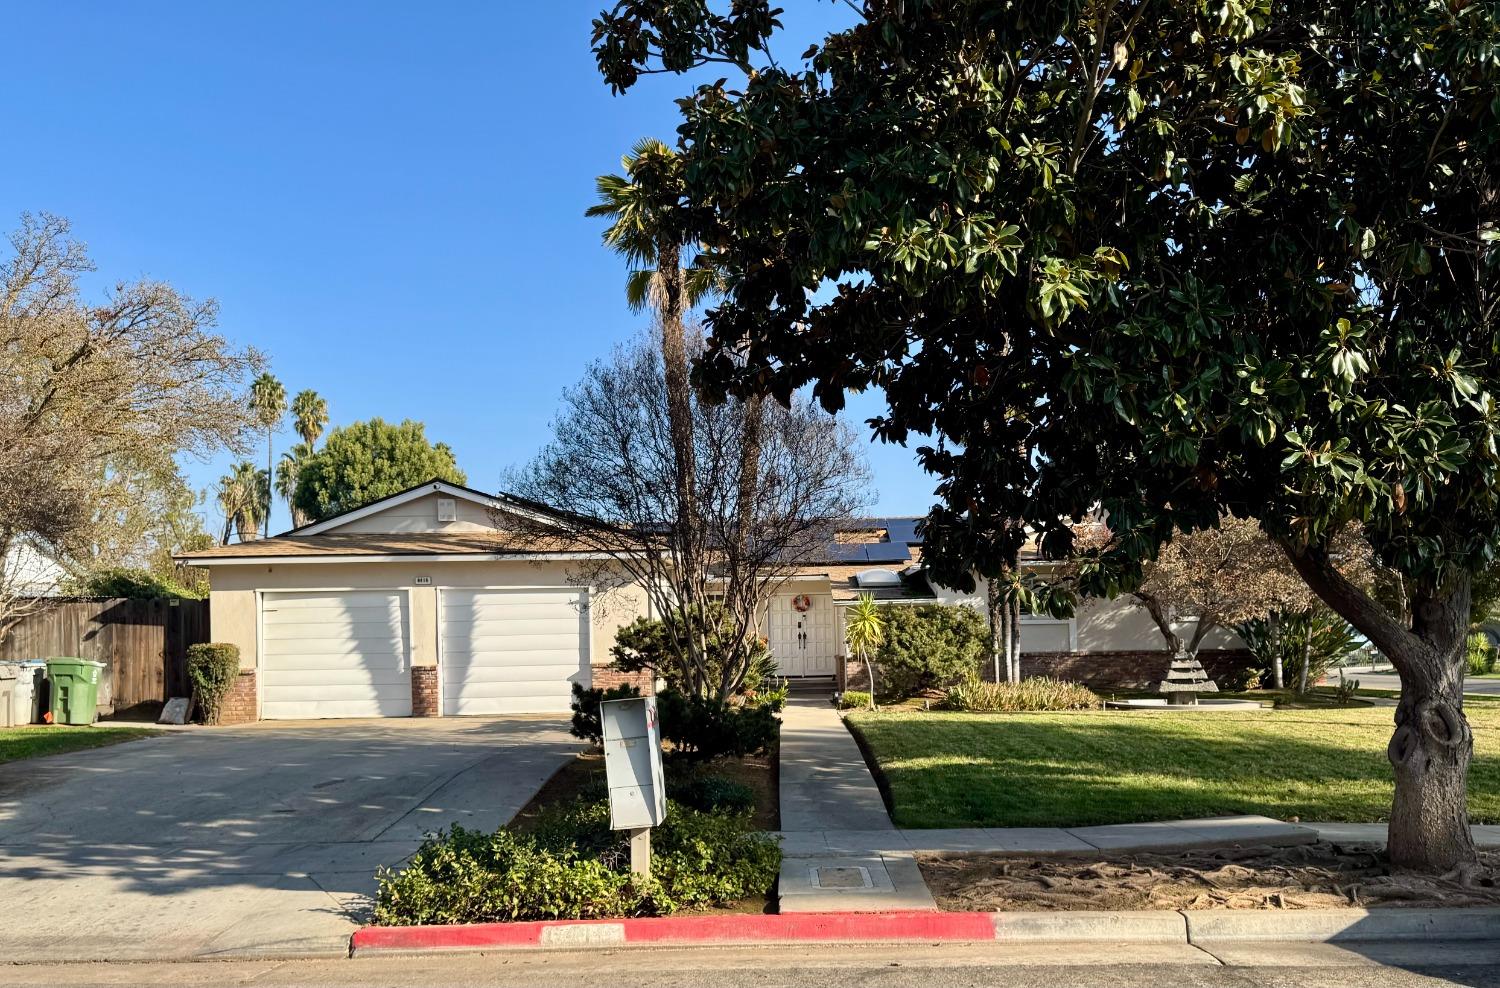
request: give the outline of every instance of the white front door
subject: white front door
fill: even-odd
[[[786,594],[773,596],[768,606],[767,636],[770,649],[777,662],[779,676],[791,677],[834,676],[837,651],[835,615],[830,595],[814,594]]]
[[[443,715],[489,715],[515,713],[561,713],[570,710],[572,683],[589,686],[587,593],[577,589],[441,591],[441,665]]]
[[[412,704],[408,655],[406,593],[395,590],[348,591],[268,592],[262,595],[261,716],[265,719],[380,717],[411,716]]]

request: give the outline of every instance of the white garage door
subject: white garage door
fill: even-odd
[[[408,716],[412,713],[407,633],[407,600],[403,591],[268,592],[262,596],[262,718],[279,719]]]
[[[476,715],[527,712],[567,712],[570,708],[572,682],[589,685],[587,654],[587,594],[580,590],[442,590],[441,660],[444,715]]]

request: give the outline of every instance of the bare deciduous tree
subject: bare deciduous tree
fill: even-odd
[[[243,382],[261,363],[255,352],[238,350],[213,332],[216,304],[191,300],[161,281],[120,282],[97,305],[84,301],[77,279],[92,268],[83,245],[70,238],[67,220],[45,214],[25,217],[9,239],[11,251],[0,264],[0,553],[25,539],[55,560],[87,553],[107,515],[98,510],[113,470],[140,473],[168,470],[179,452],[203,456],[223,447],[242,449],[249,420]],[[10,619],[0,601],[0,623]]]
[[[830,540],[837,524],[860,508],[869,475],[848,428],[808,402],[756,403],[756,456],[746,456],[746,402],[693,400],[694,534],[685,533],[679,510],[678,468],[668,401],[669,387],[662,354],[648,337],[617,348],[610,358],[591,364],[582,382],[565,393],[550,442],[530,464],[513,472],[507,482],[516,494],[550,509],[535,525],[541,533],[563,537],[597,552],[599,560],[580,565],[579,581],[604,587],[640,586],[657,614],[682,613],[700,629],[708,626],[715,596],[724,604],[737,653],[706,662],[700,634],[681,635],[688,689],[703,697],[725,699],[743,683],[767,597]],[[688,346],[695,354],[701,345],[693,335]]]

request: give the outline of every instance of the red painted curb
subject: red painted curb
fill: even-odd
[[[353,933],[351,952],[450,950],[556,946],[603,946],[627,944],[688,944],[786,942],[891,941],[994,941],[996,928],[991,913],[940,913],[927,910],[885,913],[806,913],[763,915],[709,915],[611,920],[552,921],[435,926],[367,927]]]

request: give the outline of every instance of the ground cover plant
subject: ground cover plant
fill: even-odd
[[[1393,781],[1383,748],[1393,709],[1369,708],[1257,711],[1243,713],[1099,712],[1012,714],[853,712],[846,716],[877,766],[898,826],[912,828],[1093,825],[1245,813],[1310,820],[1374,822],[1389,819]],[[1466,711],[1475,728],[1476,755],[1468,789],[1468,814],[1475,824],[1500,822],[1500,704],[1474,703]]]
[[[767,894],[777,878],[781,854],[775,839],[754,828],[749,811],[701,812],[671,801],[666,820],[652,831],[652,875],[646,879],[631,872],[627,832],[610,830],[607,802],[580,798],[532,821],[527,830],[504,828],[488,833],[456,827],[429,837],[403,870],[379,872],[375,922],[380,925],[431,924],[649,916],[721,906]]]

